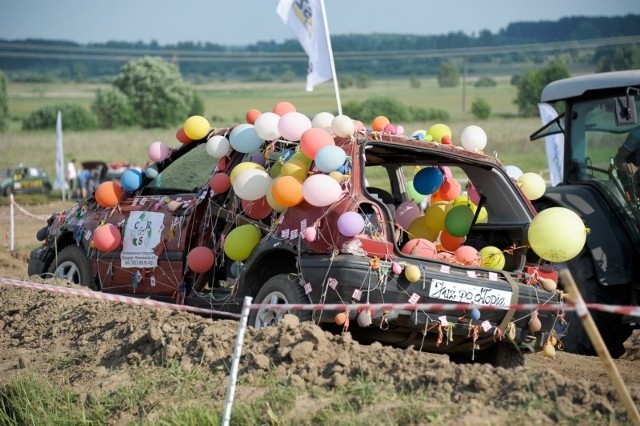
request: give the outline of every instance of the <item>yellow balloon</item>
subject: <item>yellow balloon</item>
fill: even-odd
[[[490,269],[501,270],[504,268],[505,262],[505,257],[503,252],[498,248],[494,246],[487,246],[482,248],[479,252],[482,258],[482,266]]]
[[[337,171],[333,171],[329,173],[329,176],[336,180],[338,183],[342,183],[345,178],[345,175]]]
[[[410,264],[405,267],[405,268],[404,272],[406,277],[409,282],[415,282],[419,280],[421,276],[421,273],[419,267],[415,265]]]
[[[447,136],[451,137],[452,135],[451,129],[447,125],[443,124],[435,124],[428,129],[427,134],[432,136],[434,141],[440,143],[443,136]]]
[[[271,190],[274,181],[271,181],[267,190],[266,195],[267,202],[272,209],[278,212],[282,212],[286,210],[287,208],[288,207],[282,205],[275,201]]]
[[[184,123],[183,126],[184,133],[192,140],[198,140],[204,138],[208,133],[211,128],[208,120],[204,117],[197,115],[189,117]]]
[[[534,200],[538,199],[543,196],[546,189],[546,184],[543,178],[538,174],[530,172],[521,175],[518,179],[518,184],[525,195],[529,200]]]
[[[439,231],[444,229],[446,214],[452,205],[448,202],[444,201],[439,201],[429,206],[426,210],[424,215],[426,224],[429,229]]]
[[[286,162],[282,166],[280,173],[281,176],[291,176],[302,182],[307,178],[308,174],[309,168],[302,160],[296,159],[291,159]]]
[[[256,163],[252,162],[242,162],[235,166],[232,170],[230,174],[230,182],[233,184],[237,176],[242,172],[248,170],[255,169],[259,170],[264,171],[264,167]]]
[[[565,262],[572,259],[579,254],[585,244],[588,231],[580,217],[573,211],[563,207],[552,207],[538,213],[532,220],[528,230],[528,243],[532,250],[541,258],[551,262]]]
[[[425,216],[423,215],[415,219],[414,219],[407,230],[409,234],[411,239],[418,238],[423,238],[433,242],[437,240],[440,230],[433,230],[427,226]]]
[[[261,236],[260,230],[254,225],[247,224],[239,226],[232,230],[226,237],[224,244],[224,251],[227,256],[233,260],[238,261],[245,261],[251,254],[251,253],[260,240]]]

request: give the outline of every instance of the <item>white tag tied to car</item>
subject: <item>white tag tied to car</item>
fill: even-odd
[[[288,229],[283,229],[281,233],[281,238],[286,239],[288,239],[290,234],[290,230]]]
[[[338,282],[335,278],[328,278],[327,283],[329,286],[330,287],[334,290],[337,288]]]
[[[362,295],[362,291],[358,289],[354,289],[352,296],[352,298],[359,301]]]
[[[480,325],[484,332],[486,332],[490,330],[492,326],[488,320],[484,320]]]
[[[489,279],[493,281],[497,281],[498,277],[497,273],[495,272],[489,272]]]
[[[156,281],[155,276],[151,276],[150,279],[150,285],[153,287],[157,286],[156,285]]]
[[[417,293],[413,293],[410,297],[408,301],[409,303],[413,304],[417,304],[418,300],[419,302],[420,297]]]
[[[443,315],[439,317],[438,318],[442,326],[447,326],[449,324],[446,316],[444,315]]]
[[[290,231],[290,235],[289,239],[293,240],[298,238],[298,230],[296,229],[294,229]]]
[[[450,271],[450,266],[448,265],[441,265],[440,272],[447,273],[451,272]]]
[[[312,288],[311,283],[306,283],[304,286],[305,293],[308,294],[312,292]]]
[[[467,271],[467,275],[471,278],[476,278],[476,274],[475,271]]]

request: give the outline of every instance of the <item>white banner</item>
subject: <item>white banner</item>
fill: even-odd
[[[324,21],[321,0],[280,0],[277,9],[277,13],[285,24],[289,26],[294,33],[309,57],[309,61],[306,88],[309,92],[316,85],[333,79],[333,75],[330,57],[331,53],[327,42],[326,26]]]
[[[562,182],[564,158],[564,137],[563,133],[545,136],[545,145],[550,177],[551,185],[555,186]],[[544,103],[538,103],[538,106],[543,126],[556,118],[559,115],[551,105]]]
[[[58,111],[56,125],[56,135],[57,139],[56,152],[56,179],[54,183],[54,188],[63,190],[63,199],[64,197],[64,192],[66,188],[65,169],[64,158],[63,145],[62,122],[62,116],[61,111]]]

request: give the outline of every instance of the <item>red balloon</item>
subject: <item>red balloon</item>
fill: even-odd
[[[461,194],[461,186],[459,182],[455,179],[445,177],[445,179],[440,187],[437,192],[438,192],[440,199],[445,201],[449,201],[453,200]]]
[[[251,109],[246,112],[245,117],[246,123],[250,124],[254,124],[256,119],[261,113],[262,112],[256,109]]]
[[[452,143],[451,136],[447,135],[445,135],[441,137],[441,144],[451,145]]]
[[[286,101],[281,101],[276,104],[273,109],[272,112],[281,116],[289,112],[294,112],[296,111],[296,107],[291,103]]]
[[[326,146],[335,145],[335,142],[332,135],[324,129],[318,128],[312,128],[305,131],[300,138],[300,146],[303,153],[306,157],[313,160],[320,149]]]
[[[462,245],[466,238],[464,237],[455,237],[450,234],[446,229],[442,229],[440,236],[440,243],[444,249],[453,252]]]
[[[121,242],[121,234],[119,229],[115,225],[107,223],[96,228],[93,235],[93,242],[95,246],[99,251],[104,252],[109,252],[113,251],[119,247]]]
[[[210,182],[210,186],[213,191],[217,194],[221,194],[227,192],[231,185],[230,176],[224,173],[217,173],[211,178]]]
[[[462,245],[454,251],[454,256],[457,261],[462,264],[468,266],[480,266],[482,262],[482,257],[477,250],[473,247],[465,245]]]
[[[242,208],[246,215],[253,219],[259,220],[267,218],[271,214],[273,210],[269,204],[267,200],[266,196],[254,201],[241,200]]]
[[[176,137],[178,141],[184,144],[192,141],[186,134],[183,127],[181,127],[177,130],[176,135]]]
[[[401,250],[403,253],[421,257],[430,258],[434,258],[437,253],[437,249],[434,243],[428,240],[420,238],[416,238],[409,241],[403,246]]]
[[[212,250],[207,247],[202,246],[198,246],[190,251],[187,257],[187,264],[191,270],[197,273],[203,273],[209,270],[213,266],[215,258]]]

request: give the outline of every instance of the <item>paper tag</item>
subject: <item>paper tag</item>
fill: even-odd
[[[296,229],[294,229],[290,231],[290,236],[289,238],[293,240],[298,238],[298,230]]]
[[[288,229],[284,229],[286,230],[282,230],[281,235],[281,236],[283,239],[287,239],[289,238],[290,230]]]
[[[358,289],[356,289],[353,291],[352,298],[359,301],[362,295],[362,291]]]
[[[338,281],[334,278],[328,278],[327,282],[329,286],[330,287],[335,290],[338,284]]]
[[[490,330],[492,326],[488,320],[484,320],[480,325],[484,332],[486,332]]]
[[[155,276],[151,276],[150,279],[150,285],[153,287],[157,286],[156,285],[156,281]]]
[[[419,301],[420,297],[417,293],[413,293],[409,299],[408,302],[412,304],[416,304]]]
[[[471,278],[476,278],[476,272],[474,271],[467,271],[467,275]]]
[[[306,283],[304,286],[305,293],[308,294],[312,292],[312,287],[310,283]]]
[[[498,277],[498,274],[495,272],[489,272],[489,279],[493,281],[497,281]]]
[[[306,230],[307,226],[307,221],[306,219],[302,219],[300,223],[300,232],[302,233]]]
[[[450,266],[448,265],[441,265],[440,272],[447,273],[451,272],[450,271]]]
[[[445,315],[438,317],[438,318],[442,326],[447,326],[449,324],[446,316]]]

